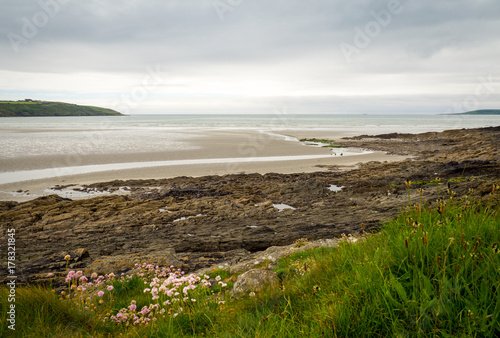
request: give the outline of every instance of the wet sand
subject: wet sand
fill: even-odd
[[[114,180],[170,178],[180,176],[191,176],[220,175],[236,173],[296,173],[326,170],[323,166],[335,165],[351,167],[361,162],[378,161],[397,161],[407,157],[386,155],[382,152],[361,153],[357,155],[348,150],[307,146],[296,140],[303,138],[325,138],[338,140],[342,137],[353,135],[330,130],[283,130],[263,133],[255,131],[241,130],[211,130],[195,133],[200,136],[189,140],[189,149],[180,151],[172,150],[109,154],[65,154],[7,159],[0,159],[0,176],[8,172],[15,172],[14,182],[0,184],[0,200],[11,200],[24,201],[56,192],[48,189],[57,185],[80,185]],[[124,169],[99,171],[74,175],[78,168],[93,165],[108,165],[122,162]],[[54,170],[53,177],[31,180],[30,172],[50,168]],[[152,165],[152,161],[162,161],[163,165],[156,165],[148,167],[130,168],[126,164]],[[207,163],[195,163],[205,159]],[[66,167],[64,171],[58,170],[62,167]]]

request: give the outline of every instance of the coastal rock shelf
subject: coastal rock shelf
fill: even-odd
[[[370,162],[349,170],[338,166],[330,167],[329,171],[294,174],[241,174],[193,178],[179,177],[170,179],[117,181],[84,186],[82,191],[117,191],[124,186],[128,195],[105,195],[79,200],[54,195],[38,198],[24,203],[0,202],[0,222],[4,241],[7,228],[16,228],[16,267],[19,272],[19,281],[42,281],[49,271],[62,275],[66,268],[65,254],[78,251],[87,253],[70,262],[69,268],[119,273],[129,270],[136,261],[147,259],[153,264],[174,264],[189,272],[225,263],[233,265],[273,246],[289,245],[300,239],[312,240],[334,238],[345,234],[373,231],[408,205],[408,191],[404,181],[411,180],[410,195],[411,201],[420,201],[418,189],[422,189],[423,199],[432,202],[439,198],[449,188],[459,196],[465,194],[472,188],[479,197],[491,190],[493,180],[500,184],[500,165],[499,161],[500,127],[411,135],[392,134],[341,140],[338,144],[381,150],[413,157],[404,161],[388,163]],[[291,206],[296,209],[278,210],[277,205]],[[0,280],[6,277],[5,271],[1,271]],[[1,260],[6,258],[3,250]]]

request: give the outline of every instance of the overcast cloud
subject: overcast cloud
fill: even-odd
[[[129,113],[272,113],[272,109],[286,107],[289,113],[440,113],[474,109],[500,107],[500,0],[309,0],[39,0],[0,0],[0,99],[16,100],[27,98],[62,101],[105,106]]]

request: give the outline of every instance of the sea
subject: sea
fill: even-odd
[[[441,115],[421,114],[417,115],[405,114],[393,115],[355,114],[306,114],[300,115],[277,112],[276,114],[256,114],[250,115],[236,114],[230,115],[226,114],[180,115],[144,115],[110,116],[58,117],[4,117],[0,119],[0,129],[38,129],[42,130],[53,129],[93,129],[98,128],[103,130],[110,129],[179,129],[183,130],[190,129],[222,128],[241,129],[249,128],[254,129],[302,129],[306,128],[319,129],[337,129],[384,132],[397,130],[422,132],[427,131],[440,131],[448,129],[485,127],[500,125],[500,115]]]

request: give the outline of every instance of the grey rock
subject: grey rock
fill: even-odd
[[[269,270],[259,269],[253,269],[246,272],[239,276],[235,284],[234,284],[231,296],[233,298],[242,296],[247,295],[251,292],[258,292],[267,287],[273,288],[278,287],[280,282],[277,274]]]

